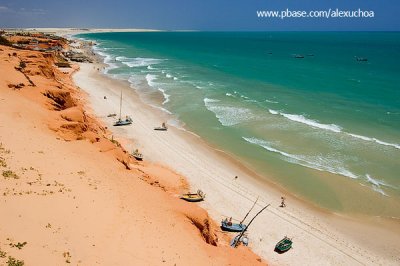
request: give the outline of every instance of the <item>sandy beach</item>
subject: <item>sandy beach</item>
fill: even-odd
[[[10,256],[31,265],[60,265],[70,263],[74,265],[180,265],[184,264],[205,265],[387,265],[398,265],[400,261],[400,230],[398,222],[349,218],[321,210],[289,193],[284,188],[264,180],[223,151],[216,149],[196,135],[177,125],[172,115],[145,103],[134,89],[126,82],[110,78],[102,73],[103,63],[82,63],[73,65],[72,69],[55,68],[54,58],[43,53],[0,46],[0,67],[3,74],[0,80],[0,169],[3,174],[0,184],[0,212],[4,214],[0,220],[0,251],[5,252],[4,257],[0,257],[0,264],[5,263]],[[243,247],[233,249],[227,244],[235,234],[222,232],[219,227],[220,220],[231,217],[241,220],[258,197],[257,203],[250,217],[267,204],[271,204],[252,224],[248,232],[250,249]],[[200,189],[207,195],[204,202],[193,204],[179,200],[179,194]],[[133,120],[133,124],[125,127],[113,127],[116,118],[108,115],[119,113],[120,97],[122,91],[122,116],[129,115]],[[285,236],[293,238],[293,249],[283,254],[274,253],[275,244]],[[137,148],[144,154],[144,162],[138,162],[128,155]],[[162,122],[168,123],[168,131],[155,131],[153,127],[160,126]],[[281,195],[286,197],[286,208],[279,207]],[[76,34],[74,31],[61,31],[60,35]],[[28,66],[18,70],[21,60]],[[14,86],[23,83],[21,89]]]
[[[246,168],[223,152],[215,149],[194,134],[170,125],[168,132],[157,132],[152,129],[165,121],[174,124],[174,118],[162,111],[144,103],[128,83],[110,79],[96,70],[97,66],[82,63],[81,70],[74,75],[74,81],[83,90],[88,93],[89,103],[94,113],[100,119],[114,132],[115,136],[130,150],[138,148],[145,155],[145,160],[170,167],[187,178],[193,190],[202,189],[207,195],[207,200],[201,204],[210,214],[215,221],[231,216],[239,220],[245,215],[258,196],[259,198],[255,212],[270,203],[268,210],[257,218],[249,231],[250,247],[272,265],[342,265],[372,264],[393,265],[398,263],[397,254],[400,246],[392,244],[398,242],[399,233],[397,222],[389,223],[384,229],[373,225],[375,221],[361,222],[322,211],[290,195],[282,188],[270,183],[260,181],[256,174]],[[123,115],[130,115],[134,121],[132,126],[121,128],[111,127],[115,119],[107,117],[108,114],[118,113],[120,92],[123,92]],[[281,256],[273,251],[276,243],[286,235],[294,239],[294,250]],[[286,196],[289,205],[284,209],[279,207],[282,194]],[[375,237],[366,236],[366,231]]]
[[[177,195],[186,191],[188,186],[184,178],[166,167],[150,163],[138,163],[115,141],[111,140],[109,131],[86,111],[86,96],[71,83],[71,74],[78,69],[76,65],[67,69],[54,67],[55,59],[52,54],[0,46],[0,67],[3,74],[0,80],[0,168],[2,175],[0,185],[1,196],[0,207],[0,264],[17,265],[61,265],[65,264],[82,265],[180,265],[185,264],[206,265],[249,265],[265,264],[262,260],[247,248],[241,247],[235,250],[228,246],[229,239],[218,231],[218,225],[211,220],[207,212],[198,206],[181,200]]]

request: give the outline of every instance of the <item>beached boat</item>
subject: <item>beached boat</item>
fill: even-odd
[[[162,127],[155,127],[154,130],[163,131],[167,131],[168,129],[168,128],[164,122],[163,122],[161,126]]]
[[[227,219],[221,221],[221,228],[223,231],[236,232],[240,232],[246,229],[247,226],[245,224],[239,223],[233,223]]]
[[[291,239],[286,236],[284,238],[277,243],[275,247],[275,251],[279,253],[283,253],[287,251],[291,248],[293,243]]]
[[[114,126],[123,126],[132,124],[132,120],[131,118],[127,116],[125,120],[123,120],[120,118],[112,125]]]
[[[136,149],[132,154],[132,156],[136,159],[141,161],[142,159],[143,161],[143,154],[138,151],[140,150]]]
[[[121,118],[122,102],[122,92],[121,90],[120,102],[120,106],[119,119],[112,125],[115,126],[123,126],[132,124],[133,121],[132,120],[129,116],[126,116],[125,120],[122,120]]]
[[[238,235],[231,241],[231,245],[234,249],[235,248],[239,245],[242,244],[247,246],[248,244],[248,239],[245,233],[247,231],[251,224],[257,216],[265,210],[271,204],[269,204],[265,206],[250,220],[250,221],[247,226],[247,227],[242,230],[239,235]]]
[[[249,241],[247,235],[243,235],[239,234],[233,239],[230,243],[231,248],[232,247],[236,247],[240,245],[248,246]]]
[[[183,194],[179,197],[182,199],[191,202],[196,202],[203,201],[205,197],[205,194],[200,190],[198,190],[197,193],[191,193]]]
[[[247,229],[247,225],[243,224],[243,223],[250,213],[255,206],[258,200],[258,196],[257,198],[252,206],[248,212],[245,216],[240,222],[241,223],[232,223],[232,217],[228,220],[226,217],[225,219],[221,221],[221,228],[223,231],[236,232],[241,232]]]

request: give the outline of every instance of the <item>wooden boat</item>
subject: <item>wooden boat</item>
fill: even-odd
[[[163,131],[167,131],[168,129],[168,128],[165,123],[164,124],[163,122],[161,127],[155,127],[154,130]]]
[[[243,235],[239,234],[233,239],[230,243],[231,248],[232,247],[236,247],[240,245],[248,246],[249,241],[247,235]]]
[[[125,120],[122,120],[121,118],[122,102],[122,92],[121,90],[120,102],[120,106],[119,119],[112,125],[115,126],[123,126],[132,124],[132,119],[128,116],[127,115]]]
[[[198,190],[197,193],[190,193],[184,194],[179,197],[182,199],[191,202],[196,202],[203,201],[205,197],[205,194],[200,190]]]
[[[241,231],[241,233],[234,238],[231,242],[231,246],[234,248],[235,248],[240,244],[248,245],[248,239],[245,234],[246,230],[247,231],[251,224],[257,216],[267,208],[271,204],[268,204],[259,211],[250,221],[245,229]]]
[[[369,60],[367,58],[361,57],[356,57],[356,60],[360,62],[366,62]]]
[[[225,219],[221,221],[221,228],[223,231],[236,232],[241,232],[247,228],[247,225],[243,224],[243,223],[249,214],[256,204],[258,200],[258,196],[257,198],[253,205],[246,215],[245,216],[240,223],[232,223],[232,218],[229,219],[229,221],[226,217]]]
[[[132,120],[131,118],[127,116],[125,120],[123,120],[120,118],[112,125],[114,126],[123,126],[132,124]]]
[[[283,253],[287,251],[291,248],[293,243],[291,239],[286,236],[284,238],[277,243],[275,247],[275,251],[279,253]]]
[[[141,160],[139,161],[143,160],[143,154],[138,151],[140,150],[136,149],[132,154],[132,156],[137,160]]]
[[[221,228],[223,231],[236,232],[240,232],[246,229],[247,226],[245,224],[239,223],[233,223],[229,221],[226,219],[221,221]]]

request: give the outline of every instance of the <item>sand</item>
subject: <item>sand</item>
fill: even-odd
[[[272,205],[254,221],[249,231],[250,247],[272,265],[376,265],[395,265],[399,263],[399,227],[397,221],[386,228],[380,228],[369,223],[363,222],[320,210],[287,193],[284,189],[267,182],[261,182],[259,177],[222,152],[213,148],[196,135],[171,125],[175,119],[166,113],[143,102],[134,90],[125,82],[110,79],[96,70],[97,67],[90,64],[80,64],[81,70],[74,75],[74,82],[88,94],[88,103],[95,115],[104,122],[113,133],[115,138],[121,141],[128,150],[139,149],[144,155],[145,160],[171,168],[187,178],[192,190],[201,189],[207,194],[206,201],[199,205],[207,210],[215,221],[231,216],[240,220],[259,196],[257,207],[253,210],[253,214],[267,204]],[[133,119],[133,126],[117,128],[111,126],[115,120],[106,116],[119,111],[119,95],[123,91],[123,115],[130,115]],[[274,245],[286,235],[293,238],[295,248],[284,254],[274,253]],[[159,125],[164,121],[170,122],[170,129],[166,132],[156,132],[152,128]],[[287,208],[279,208],[282,193],[287,197]]]
[[[54,58],[48,54],[0,46],[0,159],[0,266],[13,259],[23,261],[28,265],[182,265],[186,264],[201,265],[258,265],[266,263],[247,248],[232,249],[225,234],[221,233],[206,211],[197,205],[180,200],[177,195],[187,190],[188,184],[184,178],[167,167],[149,162],[138,162],[131,158],[123,148],[110,140],[111,133],[87,111],[86,96],[72,84],[70,76],[78,67],[68,70],[54,68]],[[21,61],[26,62],[26,67],[18,70]]]

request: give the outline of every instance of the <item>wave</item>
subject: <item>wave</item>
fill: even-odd
[[[162,104],[163,105],[169,102],[170,100],[170,95],[166,93],[164,89],[160,88],[157,89],[163,94],[164,100]]]
[[[145,77],[147,82],[149,86],[153,87],[157,84],[153,81],[158,77],[156,75],[150,74],[146,74],[146,76]]]
[[[166,76],[166,78],[172,78],[173,76],[167,73]]]
[[[391,143],[385,142],[375,138],[372,138],[360,135],[350,133],[346,133],[349,135],[356,138],[363,140],[377,143],[383,145],[393,147],[397,149],[400,149],[400,144]]]
[[[277,111],[272,109],[268,109],[269,113],[273,114],[274,115],[280,115],[290,120],[308,125],[313,127],[322,129],[332,131],[336,133],[344,133],[352,137],[366,141],[373,142],[383,145],[392,147],[398,149],[400,149],[400,144],[386,142],[378,139],[360,135],[355,134],[346,132],[343,132],[341,127],[337,125],[333,124],[323,124],[318,122],[318,121],[310,119],[307,118],[302,115],[288,114]]]
[[[105,53],[103,49],[101,48],[95,48],[97,49],[93,49],[97,54],[103,57],[103,62],[108,66],[104,69],[103,73],[107,75],[110,70],[118,68],[118,65],[115,63],[114,62],[115,58],[109,54]]]
[[[132,68],[135,67],[149,67],[149,66],[161,63],[163,60],[164,59],[148,58],[137,57],[135,58],[130,58],[123,56],[119,56],[115,58],[117,59],[116,60],[121,62],[123,64],[127,65],[127,66]]]
[[[304,156],[296,155],[285,152],[274,148],[269,145],[271,144],[264,140],[253,138],[241,137],[246,141],[252,144],[257,145],[269,151],[282,155],[286,161],[295,164],[302,165],[302,166],[317,170],[331,173],[340,175],[354,179],[358,179],[360,177],[355,174],[341,166],[335,167],[331,165],[339,164],[338,163],[321,157],[313,158],[313,160]]]
[[[308,125],[314,127],[318,128],[332,131],[337,133],[341,132],[341,127],[337,125],[333,124],[323,124],[318,122],[318,121],[310,119],[307,118],[302,115],[295,115],[293,114],[279,113],[283,116],[290,120]]]
[[[369,174],[366,174],[365,176],[367,180],[367,182],[371,183],[372,185],[373,190],[385,196],[388,196],[383,190],[381,187],[382,186],[390,186],[383,182],[383,181],[372,178]]]
[[[267,110],[272,114],[275,115],[279,114],[279,112],[271,109]]]
[[[220,102],[220,100],[207,98],[205,98],[202,100],[206,103],[204,104],[211,103]]]
[[[250,110],[246,108],[227,106],[217,105],[216,103],[220,102],[220,100],[213,99],[207,98],[203,98],[204,102],[207,109],[215,114],[216,117],[223,126],[232,126],[244,122],[248,121],[254,118],[254,116]]]
[[[289,114],[280,112],[275,110],[269,109],[269,112],[274,115],[280,115],[292,121],[308,125],[313,127],[327,130],[332,131],[338,133],[342,131],[342,129],[340,126],[333,124],[323,124],[318,122],[318,121],[310,119],[307,118],[302,115]]]
[[[276,104],[279,103],[279,102],[266,99],[265,98],[265,102],[272,103]]]

